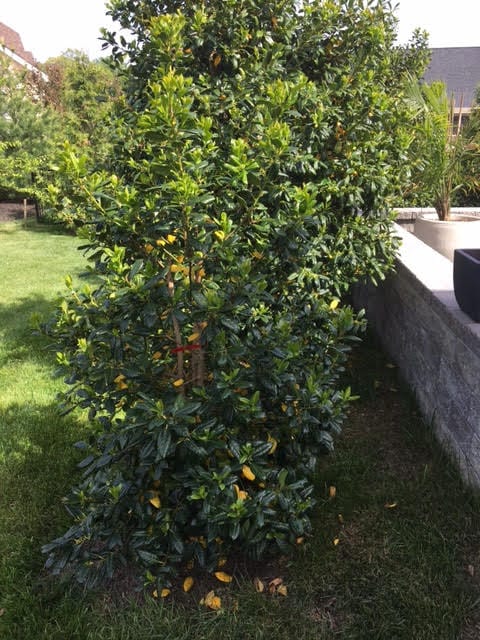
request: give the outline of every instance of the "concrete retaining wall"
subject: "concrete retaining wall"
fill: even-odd
[[[404,378],[414,392],[425,419],[432,422],[438,436],[455,458],[464,477],[469,484],[480,487],[480,324],[473,323],[457,306],[453,291],[453,267],[451,262],[430,248],[400,226],[395,225],[395,231],[403,240],[397,264],[397,270],[376,288],[371,285],[357,287],[354,293],[355,305],[366,309],[368,319],[378,335],[385,350],[397,364]]]

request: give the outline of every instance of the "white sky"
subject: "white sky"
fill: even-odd
[[[84,50],[92,59],[101,55],[101,44],[98,40],[100,27],[109,25],[109,19],[105,15],[105,0],[0,0],[0,20],[20,33],[25,47],[41,62],[50,57],[58,55],[69,48]],[[397,14],[400,19],[399,32],[399,42],[406,42],[415,27],[425,28],[430,34],[429,42],[432,47],[453,46],[480,46],[480,0],[398,0]]]

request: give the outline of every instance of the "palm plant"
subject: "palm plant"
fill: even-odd
[[[461,103],[457,119],[455,116],[455,104],[453,96],[449,99],[444,82],[420,85],[416,79],[410,78],[407,86],[406,94],[414,112],[415,132],[415,142],[413,147],[419,172],[419,184],[421,192],[430,198],[441,221],[450,219],[451,202],[455,193],[471,189],[479,184],[473,160],[479,155],[479,146],[475,140],[462,125],[463,106]]]

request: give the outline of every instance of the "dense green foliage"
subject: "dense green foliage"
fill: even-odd
[[[364,323],[340,298],[362,277],[381,278],[393,263],[395,240],[391,237],[388,204],[399,183],[409,138],[405,133],[406,112],[398,99],[406,57],[394,47],[395,22],[388,2],[211,1],[193,3],[112,1],[112,14],[133,36],[128,43],[120,38],[113,51],[120,69],[126,70],[127,100],[123,116],[117,122],[116,173],[90,172],[87,161],[68,152],[63,166],[77,185],[91,233],[90,254],[104,282],[97,289],[74,290],[63,302],[53,330],[58,343],[58,360],[70,386],[64,397],[66,408],[84,407],[95,425],[90,442],[82,442],[84,479],[66,501],[74,523],[68,532],[47,546],[48,566],[58,573],[71,563],[79,580],[92,584],[129,561],[145,566],[148,581],[165,584],[178,564],[190,560],[212,571],[220,557],[238,548],[256,555],[300,543],[311,530],[312,480],[319,454],[332,448],[333,436],[339,431],[351,394],[339,384],[347,351]]]
[[[13,69],[8,62],[8,58],[0,57],[0,80],[2,89],[0,93],[0,172],[0,193],[3,198],[20,194],[30,197],[39,197],[44,187],[41,175],[43,168],[59,147],[61,139],[61,124],[54,111],[42,104],[35,89],[36,82],[34,74]]]
[[[64,137],[69,149],[74,149],[88,158],[91,167],[102,167],[109,164],[112,155],[115,132],[110,128],[113,115],[122,98],[121,85],[117,77],[104,60],[91,61],[84,53],[70,49],[60,56],[49,60],[42,66],[49,79],[44,81],[40,76],[36,76],[36,88],[45,105],[54,111],[61,125]],[[50,174],[50,184],[48,192],[49,204],[56,213],[56,217],[70,225],[82,223],[83,213],[74,207],[75,186],[66,174],[56,171]]]

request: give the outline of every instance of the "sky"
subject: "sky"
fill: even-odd
[[[0,21],[20,33],[25,49],[30,50],[38,61],[42,62],[51,57],[59,55],[67,49],[80,49],[86,52],[91,59],[101,55],[101,43],[98,39],[100,27],[112,25],[105,13],[105,0],[0,0]],[[432,47],[465,46],[480,46],[480,0],[398,0],[397,15],[400,19],[399,30],[399,42],[406,42],[415,27],[420,27],[428,31],[430,35],[429,42]]]

